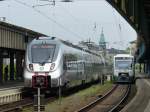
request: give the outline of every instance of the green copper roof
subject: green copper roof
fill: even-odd
[[[103,28],[100,36],[100,38],[99,45],[106,44],[105,37],[104,38]]]

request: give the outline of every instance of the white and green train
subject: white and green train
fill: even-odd
[[[114,56],[114,68],[113,81],[116,82],[133,82],[134,80],[135,75],[133,70],[134,66],[133,68],[134,64],[134,57],[132,55],[128,54],[118,54]]]

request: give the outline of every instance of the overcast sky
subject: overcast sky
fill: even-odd
[[[74,0],[74,2],[65,3],[63,2],[56,2],[55,6],[51,5],[42,6],[34,7],[33,9],[33,6],[46,4],[50,4],[50,2],[46,2],[46,1],[43,2],[39,0],[5,0],[7,1],[2,1],[0,5],[0,17],[6,17],[6,21],[13,24],[17,25],[40,32],[46,34],[50,36],[55,36],[65,40],[68,40],[74,43],[91,38],[91,40],[98,44],[98,40],[99,41],[102,28],[104,29],[104,33],[106,41],[107,43],[108,41],[107,47],[113,47],[121,49],[125,49],[129,44],[128,43],[136,39],[136,33],[126,21],[104,0]]]

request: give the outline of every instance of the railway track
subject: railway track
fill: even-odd
[[[19,111],[20,112],[21,109],[28,106],[33,106],[33,98],[29,97],[29,96],[27,97],[23,95],[20,96],[24,96],[24,99],[22,99],[19,101],[12,102],[8,103],[8,102],[4,104],[0,104],[0,112],[15,112]],[[81,86],[73,88],[72,87],[69,91],[68,89],[68,92],[64,92],[63,95],[64,96],[68,96],[75,93],[80,90],[82,90],[88,87],[90,87],[91,83],[88,84],[84,86]],[[45,102],[48,103],[53,101],[59,98],[57,97],[59,96],[57,96],[53,94],[53,95],[49,97],[50,96],[47,96],[48,98],[47,97]],[[20,93],[23,94],[27,94],[26,92],[24,93]],[[2,90],[0,90],[0,91],[4,91]]]
[[[21,108],[24,107],[28,106],[33,105],[33,101],[29,98],[27,99],[23,99],[19,101],[11,103],[7,103],[7,104],[0,105],[0,112],[14,112],[18,110],[19,110],[23,109]]]
[[[0,104],[0,112],[18,112],[19,110],[19,112],[24,108],[28,106],[33,106],[33,102],[34,104],[33,99],[34,98],[28,97],[30,98],[24,97],[25,98],[19,101],[13,102],[12,103]],[[80,90],[81,89],[82,89],[86,88],[90,86],[90,84],[85,85],[87,86],[80,88],[82,87],[78,87],[70,89],[70,91],[63,94],[65,96],[71,95],[72,94]],[[45,103],[49,103],[54,101],[59,98],[58,97],[57,95],[53,95],[51,96],[46,96],[49,97],[45,99]]]
[[[19,101],[7,104],[4,104],[0,105],[0,112],[19,112],[24,108],[28,106],[33,106],[33,99],[31,98],[24,98],[26,99],[21,99],[23,100]],[[56,100],[58,97],[56,96],[57,97],[53,96],[55,97],[50,97],[46,99],[46,103],[52,102]],[[65,96],[68,95],[67,96],[74,93],[76,91],[77,93],[77,91],[88,87],[89,86],[81,88],[79,89],[80,88],[76,88],[76,90],[74,89],[70,92],[69,93],[69,94],[65,94]],[[115,88],[118,88],[118,85],[115,85],[112,90],[111,90],[104,96],[109,96],[109,94],[110,94],[117,89]],[[104,98],[100,96],[99,96],[99,98]]]
[[[121,107],[122,109],[122,102],[124,102],[128,95],[130,90],[131,85],[115,85],[110,91],[103,96],[98,98],[94,101],[80,109],[74,112],[117,112]]]
[[[128,97],[130,93],[131,85],[128,85],[127,89],[124,95],[119,102],[115,105],[114,106],[111,110],[108,111],[110,112],[117,112],[123,108],[123,103],[127,100],[127,96]]]
[[[33,99],[29,98],[25,98],[27,99],[24,99],[20,101],[7,104],[1,105],[0,106],[0,112],[18,112],[19,110],[19,112],[25,107],[29,106],[33,106]],[[55,98],[57,97],[49,97],[51,98],[47,98],[46,100],[47,104],[48,102],[52,102],[57,99]]]

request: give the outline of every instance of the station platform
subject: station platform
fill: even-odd
[[[136,81],[137,92],[134,98],[120,111],[123,112],[150,112],[150,77],[147,77],[149,76],[144,74],[140,74],[135,77],[137,78]]]
[[[6,88],[10,88],[23,87],[24,84],[23,80],[18,81],[18,80],[14,81],[9,81],[1,83],[0,84],[0,91]]]
[[[17,101],[20,101],[22,99],[23,87],[24,89],[23,83],[24,85],[23,81],[19,81],[15,80],[16,81],[9,81],[1,83],[0,84],[0,105],[1,105]]]

